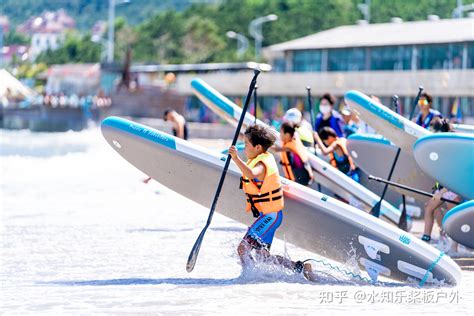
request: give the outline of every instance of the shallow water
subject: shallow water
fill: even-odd
[[[320,264],[313,263],[324,283],[313,284],[290,272],[270,265],[261,264],[254,269],[243,271],[234,250],[247,227],[216,213],[206,236],[194,271],[189,275],[185,269],[187,257],[207,218],[208,210],[182,197],[153,181],[146,185],[141,181],[147,177],[118,156],[103,139],[97,127],[86,131],[50,134],[21,131],[1,131],[0,148],[1,187],[0,314],[55,313],[157,313],[169,314],[222,313],[245,314],[251,313],[272,314],[356,313],[375,314],[386,312],[406,315],[415,313],[473,315],[473,271],[463,271],[463,282],[457,287],[419,288],[388,282],[372,285],[352,279]],[[319,257],[276,239],[271,252],[296,259]],[[348,263],[342,267],[347,270],[355,269]]]

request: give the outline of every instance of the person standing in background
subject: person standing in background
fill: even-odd
[[[188,130],[185,118],[174,110],[172,109],[166,109],[163,116],[164,120],[164,121],[168,121],[172,123],[173,129],[173,135],[182,139],[187,140],[188,138]]]
[[[417,117],[415,121],[417,125],[421,126],[424,128],[429,129],[431,121],[436,117],[443,118],[443,117],[440,112],[431,108],[432,106],[432,97],[429,93],[425,92],[423,92],[420,96],[420,98],[418,102],[418,104],[420,108],[420,112]]]
[[[172,127],[173,135],[176,137],[183,138],[181,139],[187,140],[188,138],[188,130],[185,118],[174,110],[172,109],[166,109],[163,116],[164,121],[168,121],[172,123]],[[149,177],[145,179],[143,181],[146,185],[151,179],[151,177]]]
[[[317,115],[315,124],[314,131],[318,133],[325,127],[331,127],[336,133],[338,137],[344,137],[345,135],[343,131],[344,129],[344,122],[340,114],[333,109],[335,103],[335,99],[330,93],[326,93],[319,99],[319,107],[320,113]]]

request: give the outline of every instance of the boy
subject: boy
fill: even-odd
[[[251,253],[254,249],[258,256],[287,268],[300,272],[309,280],[314,281],[315,277],[311,269],[311,265],[300,262],[294,262],[280,256],[272,256],[269,252],[276,229],[282,224],[282,210],[284,206],[283,192],[276,162],[272,155],[266,151],[276,142],[276,135],[270,128],[260,125],[248,126],[245,132],[245,153],[248,159],[247,163],[243,162],[238,155],[235,145],[229,148],[229,153],[236,164],[242,172],[241,185],[246,195],[247,204],[246,211],[251,211],[257,219],[250,227],[237,249],[240,258],[243,265],[247,264],[252,261]]]
[[[283,167],[285,178],[295,181],[303,185],[310,185],[314,179],[313,171],[309,163],[309,159],[307,151],[302,142],[299,138],[295,138],[295,134],[297,126],[293,123],[289,122],[284,122],[280,128],[280,135],[283,146],[281,150],[281,161],[280,163]]]

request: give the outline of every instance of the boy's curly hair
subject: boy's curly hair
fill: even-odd
[[[265,152],[274,144],[277,138],[275,131],[269,127],[262,125],[256,124],[247,127],[244,134],[249,140],[252,146],[261,145]]]

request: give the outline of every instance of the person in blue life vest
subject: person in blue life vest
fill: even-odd
[[[319,109],[320,113],[317,115],[314,128],[314,131],[318,133],[325,127],[331,127],[336,133],[338,137],[344,137],[344,122],[341,116],[338,112],[333,109],[336,100],[330,93],[326,93],[319,99]]]
[[[277,139],[276,132],[268,127],[256,124],[248,127],[244,133],[245,145],[245,153],[248,159],[247,163],[241,160],[235,146],[229,147],[229,153],[235,163],[242,173],[241,182],[241,188],[244,192],[246,201],[246,211],[252,213],[256,220],[249,228],[243,239],[238,246],[237,251],[243,266],[251,264],[255,259],[252,254],[253,250],[257,257],[276,264],[303,274],[305,278],[312,281],[316,279],[310,264],[299,261],[295,262],[281,256],[269,254],[270,248],[276,231],[281,225],[283,218],[284,199],[282,186],[276,161],[273,155],[267,151]]]
[[[431,95],[427,92],[423,92],[420,96],[418,103],[420,108],[420,112],[417,116],[415,120],[416,124],[424,128],[429,129],[431,121],[436,117],[443,118],[442,114],[438,111],[431,108],[433,99]]]

